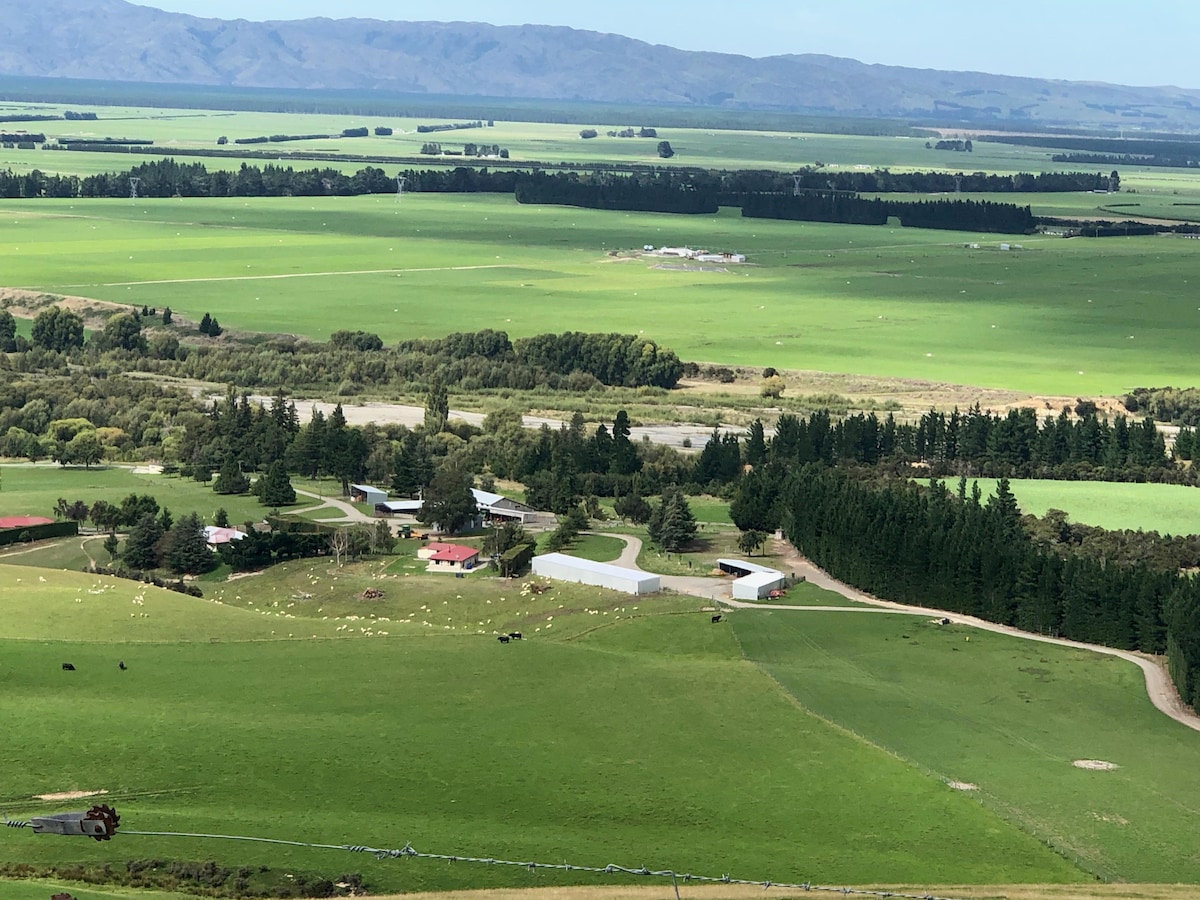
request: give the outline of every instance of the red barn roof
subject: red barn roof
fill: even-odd
[[[12,516],[8,517],[0,517],[0,529],[19,528],[31,527],[37,525],[52,524],[55,520],[49,518],[33,516]]]
[[[455,544],[437,544],[435,552],[428,558],[432,560],[442,562],[465,562],[478,556],[480,551],[476,548]]]

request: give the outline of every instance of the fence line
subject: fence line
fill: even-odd
[[[799,891],[835,893],[850,896],[865,896],[903,900],[953,900],[928,893],[918,894],[887,890],[829,886],[810,883],[794,883],[736,878],[730,875],[710,876],[676,872],[670,869],[651,869],[643,865],[634,867],[611,864],[603,866],[588,866],[563,863],[546,863],[457,854],[419,852],[409,843],[398,849],[379,848],[363,845],[337,845],[268,838],[216,834],[121,830],[117,835],[126,835],[246,841],[318,849],[338,850],[369,854],[380,860],[395,859],[423,859],[462,863],[517,867],[531,871],[546,870],[614,875],[626,875],[670,879],[678,900],[680,883],[719,884],[760,887],[766,890],[773,887]]]

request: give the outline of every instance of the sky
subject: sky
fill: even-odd
[[[686,0],[607,0],[603,3],[572,3],[565,0],[455,0],[451,3],[419,0],[140,0],[139,5],[215,18],[294,19],[314,16],[375,18],[392,20],[477,21],[500,25],[547,24],[609,32],[689,50],[707,50],[759,57],[787,53],[822,53],[871,63],[1137,85],[1167,85],[1200,89],[1200,68],[1195,61],[1195,37],[1200,31],[1200,4],[1191,0],[1141,0],[1117,4],[1093,0],[849,0],[845,2],[799,0]]]

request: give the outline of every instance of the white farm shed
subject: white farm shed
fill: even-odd
[[[755,572],[737,579],[732,584],[732,594],[734,599],[743,600],[758,600],[767,597],[770,591],[782,588],[786,582],[786,578],[783,573],[776,571]]]
[[[660,576],[559,553],[550,553],[533,557],[532,562],[532,573],[552,579],[597,586],[636,595],[658,592],[661,587]]]

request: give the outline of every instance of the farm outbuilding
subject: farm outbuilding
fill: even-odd
[[[592,585],[635,595],[653,593],[661,590],[661,579],[657,575],[584,559],[560,553],[551,553],[533,557],[532,574],[569,582]]]
[[[554,516],[540,512],[521,502],[495,493],[472,488],[472,492],[480,517],[474,524],[511,521],[524,525],[552,524]],[[423,506],[422,499],[388,501],[385,496],[374,502],[375,514],[379,516],[408,515],[417,517]]]
[[[740,577],[755,573],[778,573],[776,569],[744,560],[724,558],[718,558],[717,563],[722,572]]]
[[[782,589],[786,584],[786,577],[782,572],[774,571],[755,572],[736,579],[732,584],[732,595],[734,599],[743,600],[757,600],[765,598],[774,590]]]
[[[736,576],[732,584],[733,598],[741,600],[757,600],[767,597],[770,591],[785,588],[787,580],[785,574],[769,567],[743,560],[721,558],[717,562],[722,572]]]
[[[386,490],[367,485],[353,484],[350,487],[352,501],[358,503],[365,503],[374,506],[381,503],[385,503],[388,499]]]
[[[375,503],[375,515],[380,516],[388,516],[401,515],[416,516],[423,506],[423,500],[403,500],[379,502]]]

